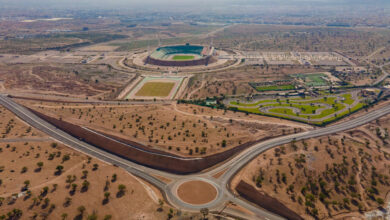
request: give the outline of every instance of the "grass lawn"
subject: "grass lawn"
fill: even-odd
[[[319,103],[329,104],[330,105],[335,104],[336,97],[324,97],[324,98],[312,100],[298,99],[293,99],[289,102],[294,103],[305,104],[309,104],[314,103],[312,104]]]
[[[260,86],[256,87],[256,90],[259,91],[272,91],[277,90],[275,91],[282,90],[291,90],[295,89],[295,86],[293,85],[280,85],[282,86],[275,85],[272,85],[268,86]]]
[[[315,87],[318,86],[326,86],[328,85],[328,81],[326,79],[328,78],[327,75],[320,73],[316,74],[296,74],[295,77],[302,79],[307,86]]]
[[[338,117],[334,117],[328,118],[329,119],[322,121],[325,122],[330,122],[342,117],[345,115],[350,113],[353,112],[357,111],[363,108],[364,106],[364,104],[362,103],[358,103],[358,104],[354,106],[354,107],[349,110],[343,112],[338,115],[336,116]]]
[[[165,97],[169,95],[171,91],[175,84],[176,83],[170,82],[146,82],[142,87],[135,95],[138,96],[148,96]]]
[[[271,103],[276,101],[274,100],[262,100],[260,101],[259,101],[255,103],[239,103],[235,101],[231,101],[230,103],[231,105],[235,105],[247,107],[254,107],[260,105],[258,104],[267,103]]]
[[[171,59],[176,60],[193,60],[195,57],[196,56],[188,55],[176,55]]]
[[[355,100],[353,98],[352,100],[352,95],[350,94],[343,94],[345,95],[341,95],[346,99],[342,101],[344,102],[342,103],[345,103],[349,105],[353,104]]]
[[[364,107],[364,103],[359,103],[355,106],[349,110],[345,106],[345,105],[338,103],[340,104],[334,104],[337,109],[337,110],[333,108],[322,111],[321,114],[317,115],[296,115],[291,109],[283,108],[283,103],[280,108],[269,109],[270,113],[266,113],[260,112],[258,108],[238,108],[238,110],[250,113],[272,116],[280,118],[288,119],[292,119],[288,116],[293,116],[300,117],[302,122],[306,120],[303,119],[320,119],[333,114],[337,111],[346,109],[345,110],[337,115],[336,117],[334,116],[331,117],[322,121],[317,122],[313,121],[306,121],[310,124],[314,124],[321,125],[321,124],[334,121],[344,116],[349,113],[357,111]]]
[[[294,112],[290,109],[284,108],[275,108],[268,110],[273,113],[276,113],[283,114],[291,115],[295,116]]]

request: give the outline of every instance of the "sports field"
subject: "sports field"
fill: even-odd
[[[176,55],[171,59],[179,61],[182,60],[192,60],[196,57],[192,55]]]
[[[256,90],[259,91],[272,91],[291,90],[295,89],[295,86],[293,85],[271,85],[267,86],[260,86],[256,87]]]
[[[142,87],[136,94],[136,96],[148,96],[161,97],[165,97],[169,95],[173,88],[175,84],[174,82],[146,82]]]
[[[317,73],[313,74],[299,74],[291,75],[294,77],[302,80],[304,83],[305,84],[310,87],[318,87],[325,86],[329,85],[329,79],[327,75],[322,73]]]

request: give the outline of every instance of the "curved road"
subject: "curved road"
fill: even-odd
[[[339,124],[323,128],[316,129],[301,133],[276,138],[256,144],[235,156],[219,166],[206,172],[197,174],[187,175],[176,175],[153,169],[142,166],[108,153],[75,138],[51,125],[34,114],[25,108],[4,95],[0,95],[0,104],[4,106],[30,125],[46,133],[55,139],[67,145],[72,148],[104,161],[121,167],[134,175],[139,177],[151,183],[161,190],[166,200],[171,204],[179,209],[191,211],[199,211],[200,208],[206,207],[213,211],[218,211],[223,209],[226,204],[230,201],[243,207],[251,211],[256,215],[256,219],[281,219],[281,217],[262,209],[236,197],[230,190],[229,184],[234,175],[248,163],[261,153],[269,149],[292,141],[317,137],[347,130],[367,123],[390,113],[390,105],[385,106],[380,109],[373,111],[355,119]],[[180,183],[193,180],[202,180],[211,184],[216,187],[218,194],[216,199],[204,205],[193,205],[183,202],[176,194],[176,189]],[[172,179],[172,181],[168,184],[153,176],[156,175]],[[211,176],[222,171],[225,171],[223,175],[217,179]]]

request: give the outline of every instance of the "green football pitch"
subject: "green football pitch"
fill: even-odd
[[[146,82],[142,87],[136,94],[136,96],[150,96],[165,97],[169,95],[171,91],[175,84],[176,83],[166,82]]]
[[[193,60],[195,57],[196,56],[188,55],[176,55],[171,59],[176,60]]]

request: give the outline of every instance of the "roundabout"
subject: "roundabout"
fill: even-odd
[[[223,187],[222,189],[215,179],[210,179],[206,177],[197,176],[184,179],[181,179],[174,181],[166,186],[168,192],[167,197],[171,204],[175,204],[181,207],[186,210],[191,211],[198,211],[202,208],[206,207],[211,208],[211,207],[216,208],[221,207],[225,201],[226,196]]]
[[[216,197],[217,195],[217,191],[215,187],[213,185],[203,181],[197,180],[193,180],[195,181],[191,181],[185,182],[178,186],[177,190],[177,194],[178,198],[182,200],[184,202],[194,205],[201,205],[206,204],[213,201]]]

